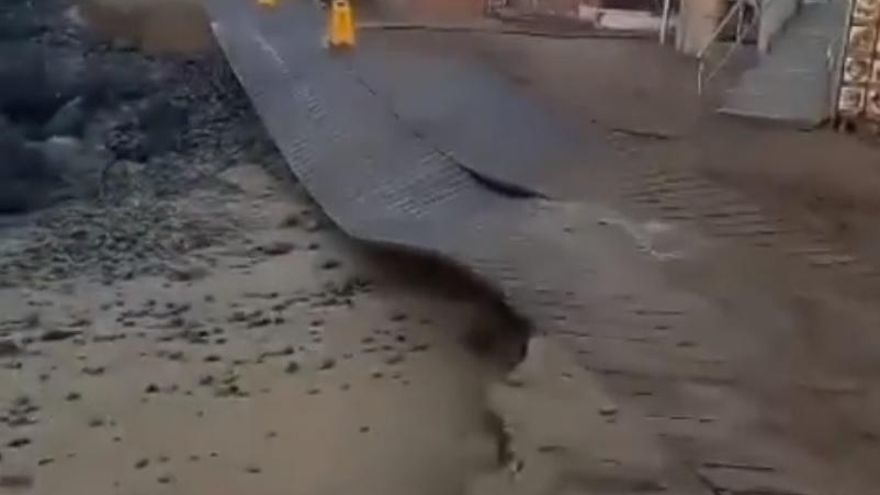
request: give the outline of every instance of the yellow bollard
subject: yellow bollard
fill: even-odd
[[[355,47],[355,34],[354,17],[349,0],[332,0],[329,24],[328,29],[329,33],[328,40],[330,46],[334,48],[351,47]]]
[[[271,8],[275,8],[278,4],[278,0],[257,0],[257,4],[262,7]]]

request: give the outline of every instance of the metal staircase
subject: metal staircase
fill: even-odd
[[[812,127],[820,124],[830,117],[832,106],[832,81],[845,28],[846,5],[844,0],[829,0],[819,3],[802,3],[797,12],[774,39],[767,53],[760,54],[757,65],[745,71],[735,85],[724,92],[720,112],[725,114],[776,121],[802,127]]]

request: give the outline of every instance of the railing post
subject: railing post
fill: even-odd
[[[659,41],[661,45],[665,45],[668,33],[669,19],[671,7],[671,0],[664,0],[662,14],[660,31],[659,36],[660,36]]]

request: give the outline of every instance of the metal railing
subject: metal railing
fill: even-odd
[[[721,70],[728,62],[736,51],[742,46],[747,35],[760,24],[761,12],[761,0],[736,0],[716,27],[705,46],[698,52],[697,93],[702,95],[705,87]],[[720,44],[720,37],[734,20],[736,21],[734,40],[729,46],[725,46],[723,52],[718,60],[714,61],[711,55],[713,48]],[[753,9],[752,16],[747,20],[746,11],[749,7]]]

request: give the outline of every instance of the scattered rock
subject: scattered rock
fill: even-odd
[[[286,346],[281,349],[273,351],[267,351],[260,354],[257,361],[261,361],[266,358],[271,357],[279,357],[292,355],[296,352],[293,346]]]
[[[185,356],[184,352],[180,350],[175,350],[177,351],[171,351],[166,354],[166,358],[169,360],[174,361],[180,361],[184,360]]]
[[[6,488],[12,490],[22,490],[31,488],[34,484],[34,480],[32,476],[24,474],[2,474],[0,477],[0,488]]]
[[[341,266],[341,262],[335,259],[327,259],[320,263],[320,268],[324,270],[333,270],[338,268]]]
[[[92,417],[88,422],[88,426],[92,428],[96,428],[101,427],[105,425],[105,421],[103,418],[99,417]]]
[[[66,395],[65,400],[69,402],[77,401],[81,399],[81,394],[77,392],[70,392]]]
[[[241,389],[238,384],[234,383],[229,383],[215,389],[214,394],[217,397],[247,397],[249,394]]]
[[[142,458],[135,462],[134,467],[134,468],[138,470],[146,468],[149,464],[150,462],[148,458]]]
[[[66,340],[81,334],[80,331],[54,329],[46,331],[41,335],[40,339],[45,342],[54,342]]]
[[[296,213],[290,213],[283,218],[279,225],[280,227],[285,228],[294,228],[299,226],[302,224],[302,220],[300,216]]]
[[[267,317],[260,318],[251,320],[247,323],[246,328],[251,329],[264,327],[272,324],[272,318]]]
[[[384,361],[387,365],[394,365],[402,363],[405,359],[405,354],[397,352],[399,353],[394,353],[386,357]]]
[[[89,366],[82,368],[82,373],[91,376],[99,376],[104,374],[106,370],[104,366],[97,366],[87,367]]]
[[[187,266],[183,267],[169,267],[167,278],[176,282],[189,282],[203,279],[210,275],[210,272],[207,268],[199,266]]]
[[[26,437],[19,437],[11,440],[7,443],[7,447],[15,449],[20,448],[27,446],[31,444],[31,440]]]
[[[157,482],[161,484],[168,484],[173,483],[174,479],[173,475],[166,474],[162,475],[157,478]]]
[[[257,466],[252,465],[246,467],[246,472],[250,473],[251,474],[258,474],[262,472],[261,468]]]
[[[298,362],[294,361],[290,361],[285,368],[285,372],[289,374],[294,374],[298,372],[301,368],[300,364]]]
[[[330,357],[327,357],[322,360],[319,366],[320,371],[321,370],[329,370],[335,367],[336,365],[336,360]]]
[[[145,393],[149,394],[153,394],[158,393],[160,392],[159,386],[154,383],[151,383],[147,385],[145,389]]]
[[[221,356],[214,354],[213,354],[206,356],[203,361],[210,363],[217,362],[221,361]]]
[[[180,316],[176,316],[171,318],[165,323],[164,327],[170,329],[183,328],[186,324],[186,320]]]
[[[402,322],[407,320],[408,319],[408,315],[404,312],[400,311],[396,311],[391,314],[389,318],[391,322]]]
[[[91,325],[92,321],[88,318],[83,317],[79,317],[72,320],[68,325],[69,326],[75,328],[85,327]]]
[[[23,349],[11,339],[0,339],[0,357],[9,357],[18,355],[22,353]]]
[[[618,407],[612,404],[607,404],[600,407],[598,411],[600,415],[606,417],[615,416],[619,411]]]
[[[293,243],[285,241],[273,241],[257,247],[257,251],[263,254],[271,256],[278,256],[287,254],[293,251],[297,247]]]

